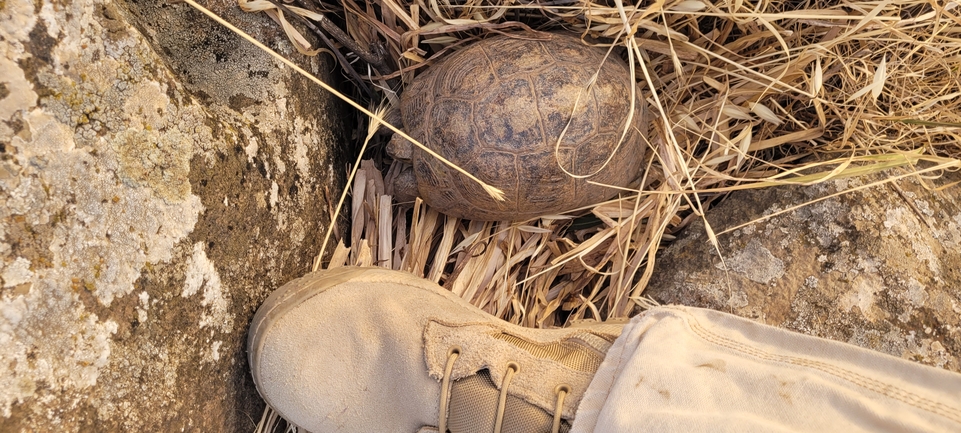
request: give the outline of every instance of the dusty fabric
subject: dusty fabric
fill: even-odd
[[[961,432],[961,375],[915,363],[843,343],[798,334],[720,312],[686,307],[658,307],[633,318],[613,345],[581,401],[571,432],[682,432],[817,431],[890,431]]]

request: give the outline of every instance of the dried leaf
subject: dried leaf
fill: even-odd
[[[760,103],[753,103],[750,107],[752,112],[753,112],[760,118],[775,125],[780,125],[784,122],[770,109],[766,106]]]
[[[753,120],[752,116],[748,112],[745,108],[738,106],[730,104],[726,104],[722,110],[722,113],[732,118],[742,120]]]
[[[703,2],[696,0],[685,0],[671,7],[670,10],[680,12],[695,12],[703,10],[707,7]]]
[[[880,64],[875,72],[874,77],[872,82],[872,86],[871,93],[874,100],[877,100],[880,95],[882,94],[887,77],[886,58],[888,56],[883,56]]]
[[[812,78],[812,95],[818,95],[821,91],[823,83],[823,73],[821,61],[819,56],[816,60],[814,74]]]

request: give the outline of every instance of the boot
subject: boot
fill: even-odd
[[[249,361],[256,387],[266,402],[290,422],[312,432],[403,432],[434,431],[458,433],[485,432],[564,432],[569,428],[580,400],[613,341],[620,335],[623,324],[593,324],[570,329],[528,329],[497,319],[432,282],[401,272],[375,268],[346,267],[309,274],[276,290],[258,310],[251,325],[248,339]]]

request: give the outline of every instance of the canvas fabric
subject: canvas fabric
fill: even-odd
[[[846,344],[799,334],[716,311],[674,306],[653,308],[632,319],[611,348],[580,403],[571,432],[623,433],[638,432],[819,432],[832,431],[855,432],[961,432],[961,375]]]

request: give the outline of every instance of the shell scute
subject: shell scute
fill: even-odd
[[[544,141],[543,133],[540,122],[540,116],[537,110],[533,109],[536,105],[534,90],[526,78],[502,80],[499,85],[490,90],[489,94],[477,104],[476,126],[480,141],[488,148],[511,152],[540,147]]]
[[[496,77],[488,59],[482,50],[476,50],[478,55],[469,56],[465,57],[462,64],[458,67],[450,70],[443,74],[439,74],[435,86],[437,93],[447,96],[455,95],[460,98],[474,98],[488,91],[497,81]]]
[[[548,140],[553,143],[563,134],[561,145],[577,145],[595,131],[597,114],[596,101],[588,90],[591,74],[584,67],[578,68],[567,65],[559,65],[555,68],[533,77],[535,91],[538,98],[537,104]]]
[[[469,158],[473,153],[478,143],[474,130],[474,111],[471,102],[454,99],[446,98],[437,101],[429,110],[429,130],[431,147],[447,159],[458,158]]]
[[[487,45],[475,44],[482,46],[487,56],[497,61],[492,65],[496,75],[501,79],[506,79],[518,75],[526,75],[532,72],[550,68],[554,62],[544,45],[539,42],[521,39],[507,38],[498,38]]]

